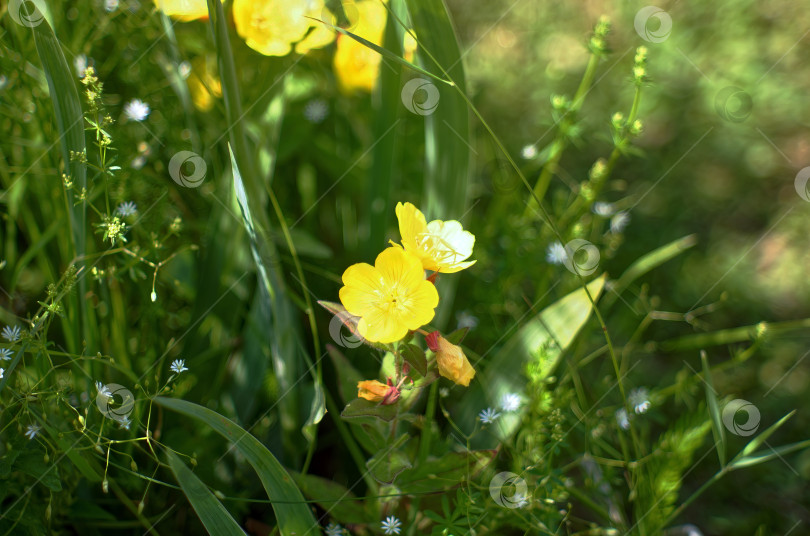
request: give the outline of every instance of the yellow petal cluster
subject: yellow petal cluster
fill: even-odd
[[[337,48],[334,59],[334,70],[341,90],[345,93],[351,93],[356,90],[370,92],[376,84],[381,60],[380,54],[350,37],[342,34],[337,37]],[[377,45],[382,46],[384,31],[386,25],[387,11],[384,5],[378,0],[359,0],[353,4],[355,9],[345,9],[351,23],[350,32]]]
[[[436,220],[427,223],[424,214],[411,203],[397,203],[396,212],[403,246],[405,250],[413,253],[421,259],[424,269],[444,273],[454,273],[473,265],[477,261],[465,261],[472,253],[475,240],[474,235],[464,230],[460,222],[453,220],[448,221]]]
[[[399,341],[411,330],[415,330],[428,323],[433,319],[439,300],[438,292],[433,284],[425,279],[425,273],[418,257],[401,248],[389,247],[378,255],[373,266],[366,263],[353,264],[342,275],[343,286],[339,292],[340,300],[349,313],[360,318],[358,328],[359,334],[370,342],[389,343]]]
[[[323,0],[233,0],[233,15],[237,33],[245,40],[247,45],[262,54],[269,56],[283,56],[289,54],[293,49],[300,54],[304,54],[313,49],[326,46],[334,40],[334,32],[318,20],[334,24],[337,20],[325,6]]]

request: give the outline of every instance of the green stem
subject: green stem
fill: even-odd
[[[437,381],[431,384],[428,398],[428,402],[424,417],[422,434],[419,446],[419,459],[420,463],[427,460],[430,450],[432,430],[432,426],[435,412],[439,386],[439,382]]]

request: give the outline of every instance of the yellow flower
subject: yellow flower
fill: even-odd
[[[156,7],[162,11],[167,15],[182,21],[190,21],[208,17],[208,11],[207,0],[154,0]]]
[[[233,0],[233,14],[237,32],[246,42],[249,47],[267,56],[285,56],[294,48],[297,53],[304,54],[312,49],[324,47],[334,40],[334,31],[314,18],[334,25],[336,20],[329,10],[324,8],[324,0]]]
[[[411,330],[417,329],[433,319],[439,299],[438,292],[432,283],[426,280],[422,266],[417,257],[399,248],[389,247],[377,256],[374,266],[364,263],[355,264],[346,269],[342,277],[344,285],[339,292],[340,299],[349,314],[360,317],[357,328],[361,336],[371,342],[390,343],[400,340]]]
[[[442,376],[460,385],[467,386],[475,375],[475,371],[465,355],[461,347],[451,343],[442,337],[437,330],[426,337],[426,342],[428,346],[436,355],[437,364],[439,372]]]
[[[474,235],[464,230],[460,222],[453,220],[447,221],[435,220],[427,223],[425,217],[422,212],[410,203],[397,203],[396,210],[400,232],[404,249],[413,253],[420,258],[425,269],[445,273],[454,273],[473,265],[476,261],[463,262],[472,254],[475,239]]]
[[[212,109],[214,105],[214,99],[221,98],[222,94],[220,81],[216,74],[215,62],[212,57],[210,62],[205,56],[199,56],[191,61],[191,72],[187,82],[192,101],[195,107],[199,110],[204,112]]]
[[[381,57],[379,53],[358,42],[351,37],[340,34],[337,40],[337,48],[334,59],[334,68],[340,88],[346,93],[350,93],[355,90],[371,92],[377,80]],[[354,10],[346,9],[351,25],[350,32],[372,43],[382,46],[384,31],[386,25],[387,11],[384,5],[378,0],[360,0],[354,3]]]
[[[374,402],[380,402],[384,405],[390,405],[396,402],[399,398],[401,393],[392,383],[384,384],[376,380],[365,380],[358,382],[358,397]]]

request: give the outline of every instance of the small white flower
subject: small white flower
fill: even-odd
[[[647,389],[643,387],[632,389],[628,396],[628,401],[636,414],[642,414],[647,412],[651,405],[649,398],[649,393]]]
[[[110,12],[114,11],[115,10],[119,7],[119,0],[105,0],[104,3],[104,7],[105,11]]]
[[[381,524],[383,531],[386,535],[399,534],[401,530],[401,521],[394,516],[388,516]]]
[[[479,418],[483,424],[489,424],[495,421],[501,414],[492,408],[488,408],[483,410],[479,413]]]
[[[610,225],[611,233],[618,234],[622,232],[626,227],[629,223],[630,219],[630,215],[626,212],[618,212],[611,218]]]
[[[5,361],[11,360],[12,352],[10,349],[4,348],[0,348],[0,360]]]
[[[27,427],[26,431],[24,435],[30,440],[34,439],[38,434],[41,428],[36,424],[31,424]]]
[[[325,532],[327,536],[340,536],[344,534],[343,528],[339,524],[331,523],[326,527]]]
[[[630,426],[629,417],[628,413],[625,408],[621,408],[616,411],[615,416],[619,427],[625,430],[628,430]]]
[[[112,398],[113,395],[107,386],[98,380],[95,384],[99,396],[106,399]]]
[[[613,204],[605,202],[595,202],[592,207],[592,211],[597,215],[604,217],[609,217],[614,213],[615,209]]]
[[[450,394],[450,392],[448,388],[446,387],[442,387],[439,389],[439,393],[440,397],[445,398],[447,398]]]
[[[548,246],[546,254],[546,259],[548,263],[553,264],[563,264],[567,258],[567,253],[564,246],[559,242],[553,242]]]
[[[522,148],[521,155],[523,159],[530,160],[537,156],[537,149],[535,145],[527,145]]]
[[[181,359],[177,359],[172,362],[170,369],[177,374],[179,374],[185,371],[190,370],[185,366],[185,362]]]
[[[518,492],[511,498],[511,502],[513,502],[515,507],[519,508],[523,508],[529,505],[529,500],[526,494]]]
[[[501,409],[507,412],[513,412],[517,410],[521,406],[522,402],[520,396],[516,394],[512,393],[505,393],[500,400],[500,404]]]
[[[150,108],[149,105],[139,99],[133,99],[124,106],[124,113],[129,120],[141,122],[145,120],[148,116],[150,112]]]
[[[137,155],[131,162],[131,167],[136,170],[141,170],[139,169],[143,168],[146,163],[146,157],[142,155]]]
[[[191,64],[187,61],[182,61],[178,66],[178,73],[183,80],[187,79],[191,72]]]
[[[328,105],[323,99],[312,99],[306,105],[304,111],[305,118],[309,121],[316,124],[322,122],[328,114]]]
[[[19,326],[5,326],[2,331],[2,336],[8,341],[13,343],[18,341],[21,337],[21,331]]]
[[[468,328],[473,329],[477,326],[479,322],[478,318],[471,314],[467,311],[462,311],[456,314],[458,323],[457,329]]]
[[[0,368],[0,379],[3,379],[4,375],[5,368],[4,370],[4,368]]]
[[[79,78],[83,78],[85,75],[85,71],[88,65],[88,60],[87,56],[83,54],[78,54],[80,55],[75,56],[73,61],[74,67],[76,74]]]
[[[118,419],[119,427],[122,429],[128,430],[130,429],[131,421],[128,416],[122,416],[124,417]]]
[[[135,203],[131,201],[120,203],[115,212],[122,217],[127,217],[136,213],[137,211],[137,207]]]

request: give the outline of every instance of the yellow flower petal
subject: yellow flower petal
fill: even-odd
[[[348,36],[339,35],[337,41],[337,48],[334,59],[334,69],[341,90],[345,93],[350,93],[356,90],[360,90],[370,92],[376,83],[378,76],[381,55]],[[387,11],[384,5],[377,0],[360,0],[344,11],[351,16],[352,27],[351,32],[377,45],[382,45],[383,33],[386,25]]]
[[[358,397],[374,402],[382,401],[383,398],[389,390],[389,386],[376,380],[366,380],[358,382]]]
[[[325,11],[323,0],[233,0],[233,15],[237,33],[245,40],[247,45],[262,54],[270,56],[282,56],[291,52],[295,46],[301,45],[299,52],[303,53],[314,48],[325,46],[334,39],[334,34],[327,29],[327,33],[323,34],[324,24],[311,19],[320,19]]]
[[[170,17],[183,21],[190,21],[208,17],[208,9],[207,0],[154,0],[156,7]]]
[[[426,223],[423,213],[410,203],[398,203],[396,210],[403,248],[419,257],[425,269],[445,273],[455,273],[472,265],[476,261],[464,261],[472,254],[475,238],[472,234],[464,230],[460,222],[454,220],[446,221],[436,220]]]
[[[425,279],[422,265],[419,259],[402,248],[390,247],[379,254],[373,266],[363,263],[352,265],[343,274],[343,286],[339,293],[341,301],[349,313],[360,317],[358,328],[360,335],[372,342],[390,343],[402,339],[409,330],[414,330],[430,322],[434,316],[439,297],[434,285]]]

